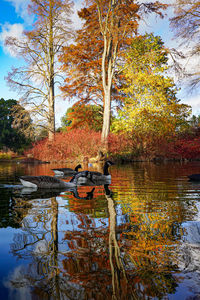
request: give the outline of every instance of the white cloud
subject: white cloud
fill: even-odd
[[[30,4],[30,0],[4,0],[8,2],[14,7],[17,14],[19,16],[24,20],[27,25],[29,25],[33,23],[34,17],[29,15],[28,12],[28,4]],[[74,13],[72,16],[73,26],[77,29],[81,27],[81,19],[78,17],[77,10],[80,10],[82,6],[82,1],[75,1],[74,6]]]
[[[192,108],[192,114],[196,115],[200,115],[200,95],[195,95],[193,96],[188,96],[181,100],[183,101],[180,102],[190,105]]]
[[[5,44],[4,44],[7,38],[11,37],[19,39],[19,40],[22,39],[22,34],[24,29],[22,24],[17,24],[19,23],[13,24],[5,23],[7,24],[2,25],[1,29],[2,29],[1,33],[0,34],[0,42],[2,43],[3,47],[5,53],[9,53],[11,56],[16,57],[17,55],[16,49],[13,47],[5,46]]]
[[[77,13],[77,11],[79,11],[82,7],[83,9],[83,2],[81,1],[77,1],[79,2],[75,2],[74,5],[74,14],[72,15],[72,19],[73,25],[75,29],[80,29],[82,24],[82,20],[79,17]]]
[[[30,0],[4,0],[8,2],[14,7],[17,14],[19,16],[28,24],[31,24],[32,23],[32,19],[28,13],[27,9],[28,7],[29,2],[30,4]]]
[[[9,274],[7,278],[3,280],[3,284],[8,290],[9,295],[8,293],[10,299],[23,299],[30,300],[32,299],[31,294],[31,290],[29,286],[28,276],[26,276],[27,273],[24,265],[20,265],[15,268],[13,272]]]

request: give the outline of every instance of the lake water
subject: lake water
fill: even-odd
[[[200,173],[200,162],[156,164],[155,163],[138,163],[111,166],[112,181],[109,186],[79,186],[72,191],[24,191],[19,184],[18,176],[26,174],[33,175],[53,175],[51,168],[65,165],[46,164],[38,165],[0,163],[0,300],[6,300],[85,299],[89,300],[122,299],[182,299],[195,300],[200,299],[200,183],[188,182],[187,175],[194,173]],[[89,170],[98,170],[95,165]]]

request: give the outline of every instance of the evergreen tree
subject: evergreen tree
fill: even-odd
[[[0,100],[0,149],[2,149],[7,148],[11,150],[16,151],[22,150],[29,145],[30,145],[31,141],[29,137],[28,139],[23,133],[18,131],[13,124],[14,120],[12,114],[12,108],[17,106],[18,105],[17,101],[12,99],[6,100],[5,101],[2,97]],[[30,125],[27,122],[27,117],[22,125],[23,121],[21,121],[21,126],[26,126]],[[30,118],[29,117],[29,122],[31,122]],[[23,114],[26,114],[25,110]]]

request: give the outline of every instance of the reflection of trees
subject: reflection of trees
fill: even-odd
[[[167,293],[175,291],[176,284],[171,272],[176,266],[170,266],[166,265],[163,269],[158,270],[159,266],[154,263],[149,259],[143,260],[142,253],[145,259],[145,255],[141,244],[140,249],[141,254],[138,258],[139,251],[135,257],[131,253],[132,245],[130,239],[126,239],[127,229],[132,230],[129,219],[122,224],[116,224],[116,209],[112,198],[112,194],[109,189],[105,185],[105,193],[107,201],[109,217],[108,216],[109,225],[108,230],[106,220],[103,221],[104,227],[99,226],[86,215],[84,214],[82,208],[82,213],[78,212],[79,230],[66,233],[65,238],[68,242],[71,251],[66,254],[66,258],[63,262],[64,270],[70,275],[74,282],[80,282],[83,287],[88,298],[90,298],[92,291],[98,293],[100,299],[105,297],[108,299],[143,299],[148,296],[157,297],[162,297]],[[87,211],[87,206],[85,203],[85,210]],[[168,262],[171,262],[169,257]]]
[[[29,204],[29,210],[22,221],[23,232],[15,235],[11,247],[12,253],[20,259],[28,259],[30,262],[27,268],[16,268],[10,278],[11,281],[7,281],[6,286],[13,290],[25,289],[27,286],[31,286],[32,294],[38,295],[38,299],[46,299],[50,297],[57,299],[63,298],[78,299],[83,299],[83,290],[78,283],[71,281],[69,276],[66,276],[65,272],[62,271],[61,258],[65,252],[66,248],[62,241],[62,232],[58,229],[59,217],[59,213],[58,202],[54,196],[49,199],[44,197],[50,195],[49,191],[33,191],[31,194],[20,191],[16,191],[13,195],[13,200],[18,203],[18,207],[22,208],[25,203]],[[85,194],[86,195],[85,199],[91,200],[93,196],[94,188]],[[79,193],[75,189],[72,193],[83,201],[84,197],[80,197]],[[61,213],[60,217],[63,217]],[[40,198],[35,198],[37,196]]]
[[[112,298],[115,299],[126,299],[127,289],[127,280],[125,271],[121,256],[120,250],[116,237],[116,213],[113,200],[111,196],[112,195],[108,187],[108,185],[104,185],[105,192],[106,198],[108,202],[109,220],[109,260],[111,268],[112,280],[112,285],[113,293]]]
[[[3,162],[5,163],[0,163],[0,171],[1,183],[8,184],[12,184],[16,182],[16,178],[18,174],[22,174],[23,170],[21,169],[23,169],[22,165],[11,162],[9,163]]]
[[[70,250],[65,254],[65,258],[63,261],[63,265],[66,275],[68,275],[73,283],[79,283],[82,287],[84,292],[82,300],[83,299],[104,299],[102,298],[110,299],[111,292],[110,287],[111,282],[109,269],[109,257],[107,249],[108,233],[107,224],[107,204],[104,197],[102,194],[97,196],[97,198],[80,201],[71,197],[69,197],[69,206],[72,211],[76,213],[76,220],[77,224],[76,229],[70,230],[65,232],[65,236],[64,238]],[[97,187],[98,192],[101,191]],[[82,190],[86,190],[83,187]]]
[[[177,283],[172,274],[177,271],[180,260],[176,253],[180,248],[178,241],[182,238],[183,229],[180,225],[187,213],[193,214],[193,204],[182,204],[177,201],[170,201],[172,195],[176,199],[179,194],[174,189],[170,195],[165,189],[161,189],[162,195],[159,194],[159,183],[153,185],[144,172],[142,177],[137,176],[142,183],[133,190],[133,179],[125,180],[117,184],[120,188],[112,187],[113,193],[109,190],[108,186],[103,187],[80,187],[76,190],[66,192],[61,195],[42,191],[43,195],[35,192],[30,195],[21,195],[16,201],[21,210],[26,202],[26,211],[21,222],[23,233],[16,235],[11,247],[13,254],[20,258],[28,259],[29,265],[21,271],[21,279],[12,277],[12,285],[16,284],[16,289],[21,285],[31,285],[33,294],[39,299],[69,299],[142,299],[154,297],[158,299],[163,299],[167,293],[174,293]],[[147,178],[145,185],[151,192],[144,191],[142,179]],[[62,205],[58,205],[62,198]],[[189,212],[185,212],[188,205]]]
[[[102,187],[100,186],[91,187],[85,186],[80,186],[76,191],[70,192],[71,191],[67,192],[63,195],[64,200],[65,198],[69,201],[69,205],[70,210],[76,213],[78,218],[84,211],[84,215],[89,215],[91,219],[92,218],[104,218],[108,216],[107,201],[105,198],[104,194],[102,194]],[[89,188],[89,193],[88,191]]]
[[[116,215],[112,198],[109,190],[105,185],[106,197],[108,201],[110,221],[109,248],[112,277],[113,295],[113,299],[143,299],[147,296],[162,297],[166,294],[174,291],[176,284],[174,279],[170,272],[174,268],[169,268],[165,270],[160,269],[158,272],[158,265],[153,263],[149,258],[143,261],[144,252],[141,251],[143,246],[136,241],[134,245],[136,248],[137,255],[133,257],[131,252],[132,248],[130,242],[130,238],[126,243],[126,239],[117,241],[115,229],[116,225],[115,223]],[[121,228],[123,238],[123,229]],[[123,252],[119,250],[123,248]],[[154,253],[155,257],[156,253]]]
[[[74,205],[79,200],[82,206],[82,210],[75,208],[71,214],[71,229],[62,231],[60,227],[63,222],[63,216],[59,213],[59,209],[57,199],[53,197],[49,199],[36,199],[32,201],[30,210],[22,222],[23,234],[19,234],[15,236],[11,249],[13,254],[20,258],[26,258],[31,260],[27,269],[23,269],[20,277],[18,271],[18,278],[12,277],[12,285],[17,289],[21,286],[32,285],[32,293],[38,296],[38,299],[44,299],[50,295],[58,300],[65,296],[74,299],[89,299],[94,298],[97,294],[99,299],[141,299],[146,296],[161,297],[168,292],[172,292],[175,286],[173,276],[169,273],[173,268],[156,269],[160,264],[152,263],[151,259],[147,257],[138,256],[139,251],[133,252],[133,245],[130,238],[126,239],[127,234],[132,235],[127,230],[130,226],[130,219],[124,219],[124,223],[118,224],[116,222],[117,217],[115,204],[112,198],[112,192],[105,186],[105,195],[99,195],[100,207],[104,212],[108,211],[108,216],[105,214],[98,218],[94,217],[92,205],[96,206],[95,199],[91,199],[87,192],[85,197],[75,191],[73,194],[79,198],[74,198]],[[66,225],[70,227],[69,215],[66,220]],[[138,250],[138,240],[134,245],[135,249]],[[69,207],[72,208],[72,198],[70,198]],[[89,194],[94,192],[93,188]],[[58,223],[61,217],[62,222]],[[64,194],[64,200],[67,194]],[[25,201],[24,197],[21,201]]]
[[[58,279],[58,231],[57,227],[58,217],[58,205],[55,197],[50,199],[49,207],[41,209],[41,208],[37,201],[32,202],[32,206],[27,216],[23,219],[22,223],[23,233],[15,234],[13,243],[11,246],[12,253],[19,258],[26,258],[32,261],[26,271],[21,272],[21,282],[19,282],[19,278],[12,278],[12,286],[18,288],[24,288],[25,283],[33,287],[34,293],[38,294],[41,298],[50,291],[52,295],[56,295],[57,299],[59,299],[58,286],[59,288]],[[41,204],[46,205],[45,201]],[[22,199],[21,205],[25,199]],[[18,204],[20,200],[18,197]]]
[[[10,189],[1,188],[0,193],[0,228],[4,227],[5,228],[9,226],[13,228],[17,228],[21,227],[20,222],[21,224],[22,219],[26,216],[27,212],[30,207],[30,203],[24,202],[23,205],[23,209],[22,206],[18,201],[13,194],[12,190]],[[21,199],[20,202],[21,203]]]
[[[187,175],[184,166],[178,168],[173,163],[169,169],[169,165],[160,165],[160,166],[144,164],[138,164],[127,172],[126,168],[116,177],[119,182],[115,183],[114,194],[114,199],[121,207],[124,215],[128,214],[129,220],[129,224],[125,224],[120,228],[121,238],[126,253],[133,264],[138,276],[138,290],[140,297],[145,297],[145,295],[156,296],[161,298],[167,293],[174,293],[177,283],[171,274],[184,270],[195,269],[199,265],[196,261],[196,254],[193,246],[189,245],[183,247],[182,242],[185,229],[181,224],[185,221],[190,220],[197,215],[198,209],[196,199],[199,192],[195,193],[194,185],[190,188],[187,178],[182,177]],[[180,176],[181,180],[177,180]],[[188,267],[186,261],[189,263]]]
[[[196,215],[198,210],[196,206],[196,202],[188,191],[188,184],[187,180],[181,182],[176,179],[184,175],[185,171],[184,166],[177,168],[176,164],[163,164],[158,166],[151,163],[150,167],[148,163],[142,163],[134,165],[134,169],[130,170],[128,174],[123,176],[130,178],[116,184],[115,193],[115,201],[121,205],[124,214],[128,214],[130,221],[130,225],[123,231],[123,237],[132,242],[132,254],[148,258],[157,265],[162,266],[168,264],[167,261],[174,261],[175,266],[178,258],[176,252],[183,233],[181,225],[183,221],[190,219]],[[121,193],[122,188],[132,192],[130,193]],[[120,190],[117,189],[120,185]],[[194,192],[192,189],[192,196]]]

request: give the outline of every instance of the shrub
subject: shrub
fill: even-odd
[[[200,159],[200,140],[199,136],[175,137],[177,136],[171,137],[171,141],[163,135],[163,137],[151,136],[144,136],[121,134],[110,133],[108,140],[108,144],[109,150],[108,155],[112,158],[121,158],[127,160],[131,160],[135,158],[151,160],[155,158],[182,159]],[[74,160],[83,160],[84,157],[96,157],[98,151],[101,147],[101,132],[90,131],[82,129],[74,129],[66,132],[56,132],[54,141],[50,142],[47,138],[41,140],[34,144],[32,149],[28,150],[25,154],[30,155],[35,158],[41,160],[55,161]]]
[[[175,142],[173,144],[174,153],[175,153],[182,159],[200,159],[200,138],[198,137],[191,139],[179,139]]]
[[[0,151],[0,160],[9,160],[17,156],[16,155],[13,151],[5,151],[7,152]]]
[[[46,138],[34,144],[32,149],[26,152],[26,154],[32,154],[34,158],[42,160],[51,160],[49,161],[62,160],[75,159],[79,160],[85,156],[90,156],[88,157],[96,156],[97,152],[100,147],[100,133],[92,131],[88,131],[79,129],[75,129],[67,132],[62,132],[56,133],[54,141],[50,141]]]
[[[109,154],[114,155],[121,155],[129,153],[133,153],[134,147],[135,149],[135,141],[129,136],[125,134],[118,134],[110,133],[108,139]]]

